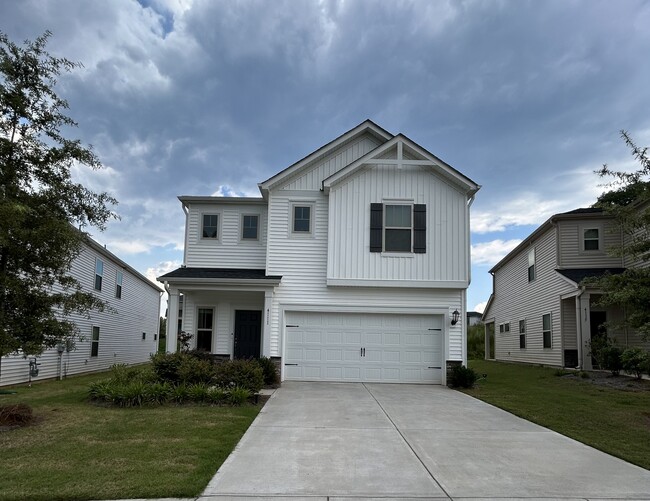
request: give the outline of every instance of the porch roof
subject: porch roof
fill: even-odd
[[[571,269],[556,269],[557,272],[569,280],[577,285],[588,277],[600,277],[606,274],[619,274],[625,271],[625,268],[573,268]]]
[[[158,281],[174,281],[178,279],[184,280],[217,281],[229,280],[228,281],[252,282],[267,281],[270,285],[279,283],[283,276],[275,275],[267,275],[265,269],[216,268],[199,268],[181,267],[157,278]]]

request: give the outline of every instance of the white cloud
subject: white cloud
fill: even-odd
[[[157,277],[165,274],[174,270],[175,269],[180,267],[183,262],[175,260],[171,260],[169,261],[163,261],[158,263],[153,267],[149,267],[146,271],[145,276],[154,282],[156,282]]]
[[[502,259],[506,255],[521,243],[522,239],[517,239],[505,240],[497,239],[492,241],[480,243],[471,246],[472,265],[479,265],[479,264],[492,266]]]
[[[487,305],[487,301],[484,301],[479,303],[474,307],[473,311],[480,312],[478,313],[483,313]]]

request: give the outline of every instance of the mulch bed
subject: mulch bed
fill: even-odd
[[[582,378],[578,373],[574,374],[568,374],[561,377],[566,378],[578,379],[596,385],[624,391],[637,392],[650,392],[650,380],[646,379],[638,380],[633,377],[621,374],[622,375],[615,376],[608,372],[595,371],[587,372],[589,378]]]

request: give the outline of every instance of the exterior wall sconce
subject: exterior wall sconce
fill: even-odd
[[[451,324],[452,326],[457,324],[459,320],[460,314],[458,310],[456,308],[452,314]]]

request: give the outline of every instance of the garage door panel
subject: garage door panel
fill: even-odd
[[[428,369],[442,366],[442,331],[437,329],[442,327],[442,317],[430,315],[404,315],[353,313],[325,313],[287,312],[287,329],[285,353],[285,379],[305,380],[430,383],[442,383],[442,369]]]

